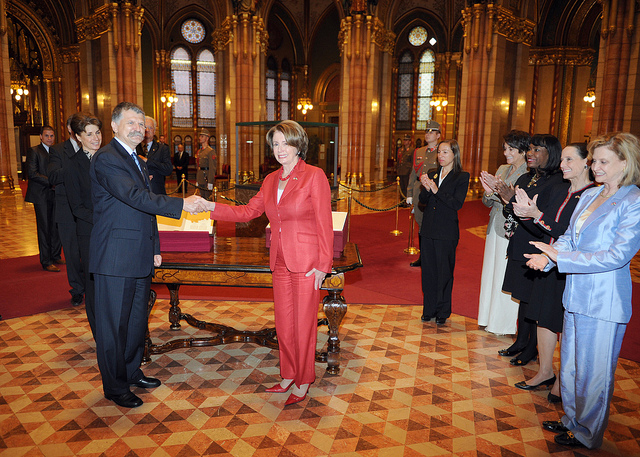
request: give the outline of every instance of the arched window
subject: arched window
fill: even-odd
[[[280,120],[290,120],[291,98],[291,87],[290,83],[291,75],[291,67],[288,60],[284,59],[279,70],[276,60],[272,55],[267,60],[266,83],[266,110],[267,120],[271,121]]]
[[[192,79],[191,70],[191,56],[185,47],[176,47],[171,54],[171,74],[172,86],[175,91],[178,101],[172,105],[173,127],[193,127]]]
[[[193,157],[195,151],[193,149],[193,145],[192,138],[190,135],[186,135],[184,140],[185,148],[185,150],[190,157]]]
[[[277,106],[277,64],[275,59],[272,55],[267,60],[266,85],[266,115],[267,121],[275,121],[277,114],[276,110]]]
[[[432,98],[434,87],[435,61],[435,55],[432,50],[427,49],[421,55],[418,73],[417,115],[416,124],[416,130],[420,131],[425,130],[428,120],[431,119],[432,109],[430,102]]]
[[[413,84],[413,56],[411,52],[407,50],[399,57],[398,72],[398,80],[396,108],[396,130],[412,130],[412,118]]]
[[[196,63],[197,85],[198,115],[198,127],[216,127],[216,82],[215,61],[213,53],[207,49],[203,49],[198,54]]]
[[[280,120],[286,120],[290,119],[290,114],[291,98],[290,91],[291,67],[288,60],[284,59],[282,63],[281,69],[280,80]]]

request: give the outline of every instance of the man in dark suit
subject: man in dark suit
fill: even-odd
[[[193,196],[183,199],[159,195],[151,191],[146,163],[138,158],[135,147],[144,139],[145,119],[143,110],[133,103],[123,102],[114,107],[111,124],[115,137],[92,157],[90,171],[93,208],[93,227],[90,244],[90,272],[94,275],[96,323],[96,349],[98,363],[102,378],[105,397],[124,407],[130,408],[142,405],[142,400],[131,391],[129,387],[152,388],[160,385],[160,380],[144,376],[140,368],[147,325],[147,305],[153,268],[162,263],[156,215],[179,219],[182,211],[195,212],[206,210],[205,202],[201,197]]]
[[[151,184],[151,191],[157,194],[161,194],[166,195],[165,184],[165,177],[170,175],[173,170],[171,162],[170,151],[168,145],[159,142],[154,139],[157,126],[156,120],[148,116],[145,119],[145,128],[144,141],[136,147],[139,158],[146,162],[147,167]]]
[[[44,126],[40,133],[41,144],[29,149],[27,153],[27,164],[28,186],[24,201],[33,203],[35,211],[40,262],[45,271],[58,272],[61,270],[53,264],[55,263],[62,264],[61,255],[61,243],[55,221],[55,194],[47,175],[47,167],[49,163],[49,155],[55,139],[55,134],[53,128],[49,126]]]
[[[69,133],[69,140],[54,145],[51,149],[47,171],[50,184],[55,187],[55,197],[56,205],[55,220],[62,244],[66,263],[67,276],[70,287],[71,301],[74,306],[82,304],[85,284],[76,232],[76,222],[71,210],[67,196],[67,192],[64,182],[64,169],[70,159],[75,156],[80,147],[75,139],[70,127],[72,119],[79,114],[76,113],[68,117],[66,125]]]
[[[184,151],[184,144],[180,143],[177,146],[177,150],[174,156],[174,164],[178,183],[180,183],[182,179],[182,175],[184,175],[184,179],[188,181],[188,169],[190,158],[189,154]],[[185,191],[188,185],[185,181]]]

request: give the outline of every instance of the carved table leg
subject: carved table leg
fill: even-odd
[[[339,362],[340,342],[338,332],[340,324],[347,310],[347,305],[344,300],[344,297],[339,293],[343,290],[328,289],[328,294],[323,300],[323,310],[328,319],[329,335],[327,353],[327,366],[326,370],[328,374],[337,375],[339,372]]]
[[[149,324],[150,314],[155,303],[157,297],[157,293],[152,289],[150,291],[148,304],[147,315],[147,324],[145,336],[145,343],[143,356],[142,360],[142,364],[145,364],[151,361],[150,354],[150,348],[152,344],[150,336],[149,328]]]
[[[176,330],[181,328],[180,320],[181,316],[181,310],[179,306],[179,290],[180,284],[167,284],[170,294],[170,301],[169,320],[171,324],[170,329],[172,330]]]

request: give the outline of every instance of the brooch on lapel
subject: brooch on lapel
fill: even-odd
[[[299,179],[297,177],[293,177],[293,180],[296,181]]]
[[[437,179],[438,177],[437,173],[436,173],[433,178],[433,179]]]

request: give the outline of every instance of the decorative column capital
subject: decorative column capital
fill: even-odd
[[[371,16],[367,17],[373,22],[372,40],[377,46],[381,52],[385,52],[391,55],[393,55],[395,45],[396,35],[391,31],[385,28],[384,24],[381,20],[376,17],[371,18]]]
[[[64,64],[80,62],[80,52],[79,45],[75,44],[60,47],[59,50],[62,61]]]
[[[89,40],[94,40],[110,30],[112,27],[112,18],[113,10],[117,10],[117,4],[106,4],[96,9],[91,15],[85,17],[81,17],[75,20],[77,32],[78,40],[79,43]]]
[[[535,34],[535,29],[536,23],[526,18],[517,17],[512,11],[504,7],[490,4],[487,8],[492,15],[492,20],[493,32],[503,36],[507,39],[514,42],[532,46]]]
[[[595,55],[595,50],[588,48],[562,47],[547,47],[543,48],[531,48],[529,52],[529,65],[564,65],[587,66],[591,66]]]
[[[221,26],[216,29],[212,32],[212,44],[214,53],[221,51],[234,41],[235,34],[234,31],[237,24],[237,18],[236,14],[225,18]]]

